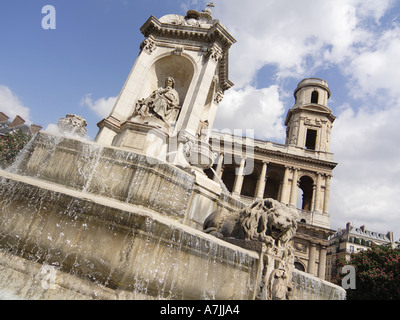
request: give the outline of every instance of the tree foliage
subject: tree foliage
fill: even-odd
[[[0,167],[3,169],[7,167],[13,163],[17,155],[21,151],[31,138],[30,135],[26,134],[21,130],[18,130],[12,133],[7,133],[3,136],[0,137]]]
[[[349,262],[342,259],[337,260],[337,270],[341,270],[346,265],[351,265],[355,267],[356,271],[356,290],[351,289],[347,290],[347,300],[400,300],[400,249],[394,249],[390,246],[373,246],[371,249],[352,254]],[[345,275],[337,275],[334,282],[340,286],[342,280]]]

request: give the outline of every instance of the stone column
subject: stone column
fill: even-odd
[[[320,202],[321,196],[321,178],[322,180],[321,174],[318,174],[317,177],[316,185],[314,207],[314,211],[319,212],[319,214],[322,210],[321,209],[321,200]]]
[[[246,159],[247,158],[242,158],[241,161],[240,166],[237,172],[235,179],[233,189],[233,193],[232,191],[233,196],[240,196],[243,184],[244,176],[243,176]]]
[[[298,173],[299,169],[295,168],[293,168],[293,174],[291,190],[290,197],[290,203],[289,203],[291,207],[296,207],[298,190]]]
[[[312,191],[311,206],[310,211],[313,212],[314,212],[315,208],[315,204],[316,194],[317,185],[315,184],[313,184]]]
[[[325,280],[326,267],[326,263],[327,247],[323,246],[321,246],[319,258],[319,264],[318,277],[323,280]]]
[[[217,177],[221,177],[223,163],[224,161],[224,154],[222,153],[220,153],[219,156],[217,167],[215,171],[215,175],[213,179],[215,181],[219,180],[217,178]]]
[[[290,170],[289,167],[285,166],[284,178],[283,179],[282,185],[281,196],[280,201],[285,204],[289,204],[288,197],[289,192],[288,188],[289,170]]]
[[[316,253],[316,244],[312,243],[310,244],[310,248],[309,259],[308,268],[307,272],[312,275],[315,276],[315,271]]]
[[[224,164],[221,168],[219,176],[219,177],[221,180],[225,169],[225,165]]]
[[[326,178],[325,185],[324,202],[323,209],[323,213],[328,214],[329,210],[330,192],[330,190],[331,176],[327,175]]]
[[[258,180],[255,194],[255,198],[258,199],[263,199],[264,195],[265,185],[266,187],[266,181],[267,177],[266,177],[268,162],[264,161],[263,160],[263,164],[262,168],[261,173]]]

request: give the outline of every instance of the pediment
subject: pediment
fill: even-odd
[[[329,108],[323,105],[317,104],[311,104],[303,106],[302,106],[298,109],[303,110],[305,110],[315,112],[327,113],[332,114],[332,110]]]

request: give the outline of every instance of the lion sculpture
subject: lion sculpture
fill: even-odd
[[[221,238],[232,238],[255,241],[260,241],[272,246],[277,246],[281,247],[286,245],[294,236],[297,230],[297,225],[296,221],[299,217],[297,211],[292,209],[281,203],[273,199],[264,199],[255,202],[251,205],[245,208],[237,215],[224,215],[221,210],[214,211],[205,221],[203,226],[204,232],[214,235]]]

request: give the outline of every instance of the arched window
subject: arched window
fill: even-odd
[[[294,264],[295,269],[305,272],[305,268],[302,263],[296,261]]]
[[[225,185],[229,191],[230,192],[232,192],[235,179],[235,172],[233,167],[228,167],[226,168],[225,168],[222,176],[222,180]]]
[[[314,183],[313,179],[307,176],[303,176],[300,180],[298,196],[302,198],[298,200],[298,209],[306,210],[307,211],[311,211],[312,209],[313,193],[313,187]]]
[[[272,173],[268,173],[268,177],[265,190],[264,191],[264,198],[272,198],[276,200],[278,200],[280,181],[281,180],[279,174],[276,172],[270,172]]]
[[[312,103],[318,104],[319,99],[319,95],[318,90],[317,92],[316,90],[312,92],[311,100],[311,104]]]
[[[255,193],[256,189],[257,181],[258,178],[256,172],[252,173],[254,174],[249,175],[245,175],[243,180],[243,184],[241,192],[241,195],[249,197],[255,197]]]

